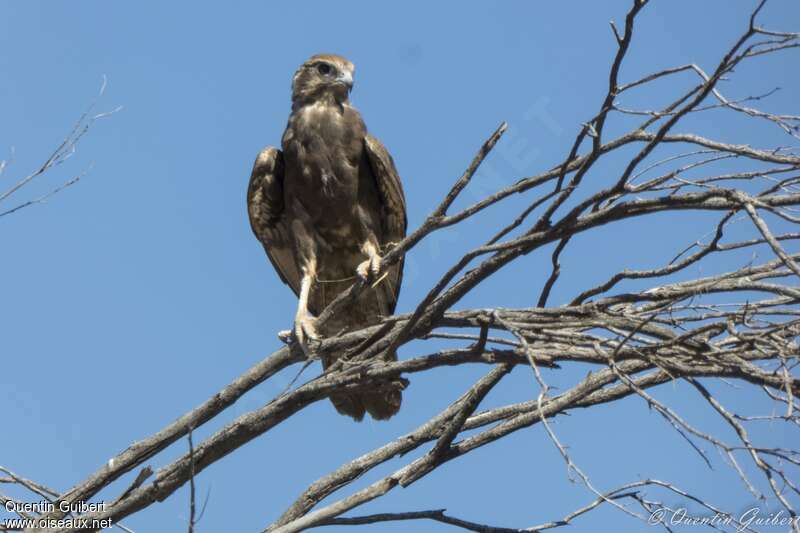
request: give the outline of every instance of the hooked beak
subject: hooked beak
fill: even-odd
[[[353,77],[351,72],[347,71],[344,71],[336,78],[336,82],[340,83],[346,86],[349,93],[352,89],[353,83]]]

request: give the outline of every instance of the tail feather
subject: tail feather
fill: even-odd
[[[362,396],[354,394],[334,394],[330,396],[330,400],[339,413],[350,417],[357,421],[361,421],[365,415],[366,409]]]
[[[406,385],[400,381],[392,381],[374,391],[331,394],[330,400],[338,413],[351,417],[356,421],[361,421],[367,411],[374,420],[387,420],[399,412],[402,402],[402,390]],[[337,358],[333,357],[327,357],[322,360],[324,370],[329,367]],[[391,360],[397,360],[396,353]]]
[[[360,400],[373,419],[380,420],[387,420],[396,414],[400,409],[402,402],[402,394],[400,390],[391,390],[365,393],[360,396]]]
[[[395,304],[395,292],[393,286],[396,281],[389,276],[381,281],[376,287],[365,290],[355,302],[343,309],[327,322],[320,333],[327,337],[335,335],[346,330],[353,330],[379,322],[382,316],[392,315]],[[375,420],[387,420],[397,413],[401,407],[403,383],[392,381],[374,391],[340,393],[332,394],[330,400],[338,412],[360,422],[367,412]],[[351,281],[344,281],[339,283],[325,283],[317,284],[317,289],[312,292],[313,307],[322,310],[341,292],[349,287]],[[337,353],[323,358],[323,368],[327,368],[337,360]],[[341,273],[327,273],[330,279],[336,279],[337,275],[341,277]],[[388,355],[386,360],[397,361],[397,354]]]

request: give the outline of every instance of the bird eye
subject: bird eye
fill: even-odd
[[[325,63],[321,63],[317,65],[317,69],[320,74],[326,76],[331,74],[333,70],[333,69],[329,64]]]

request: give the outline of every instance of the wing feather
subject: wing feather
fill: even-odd
[[[267,147],[259,153],[254,164],[249,183],[247,195],[248,212],[252,231],[262,244],[270,260],[282,281],[291,287],[295,294],[299,294],[301,278],[295,260],[290,239],[290,234],[284,211],[283,181],[284,177],[284,163],[281,151],[273,147]]]
[[[368,134],[365,138],[365,147],[372,172],[375,178],[382,209],[382,227],[384,234],[381,242],[383,246],[396,244],[405,237],[407,226],[407,217],[405,197],[401,181],[393,160],[386,148],[378,139]],[[402,280],[403,262],[402,259],[389,268],[387,276],[390,282],[389,301],[389,313],[394,312]],[[382,250],[382,254],[388,250]]]

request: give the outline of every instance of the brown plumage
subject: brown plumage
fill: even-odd
[[[310,356],[309,340],[371,325],[394,312],[402,279],[402,261],[381,270],[381,256],[390,246],[404,238],[406,229],[406,209],[402,186],[392,158],[380,141],[368,134],[360,114],[349,102],[354,66],[340,55],[315,55],[300,66],[294,76],[292,86],[292,112],[282,139],[282,151],[272,147],[265,148],[257,157],[250,180],[247,198],[251,226],[280,277],[298,296],[298,308],[295,318],[294,337]],[[398,388],[381,391],[332,395],[331,400],[339,412],[361,421],[366,411],[375,419],[388,419],[399,410],[402,396]],[[377,284],[364,290],[353,304],[341,310],[317,332],[314,317],[353,283],[356,275]],[[327,368],[334,360],[323,358],[323,366]]]

